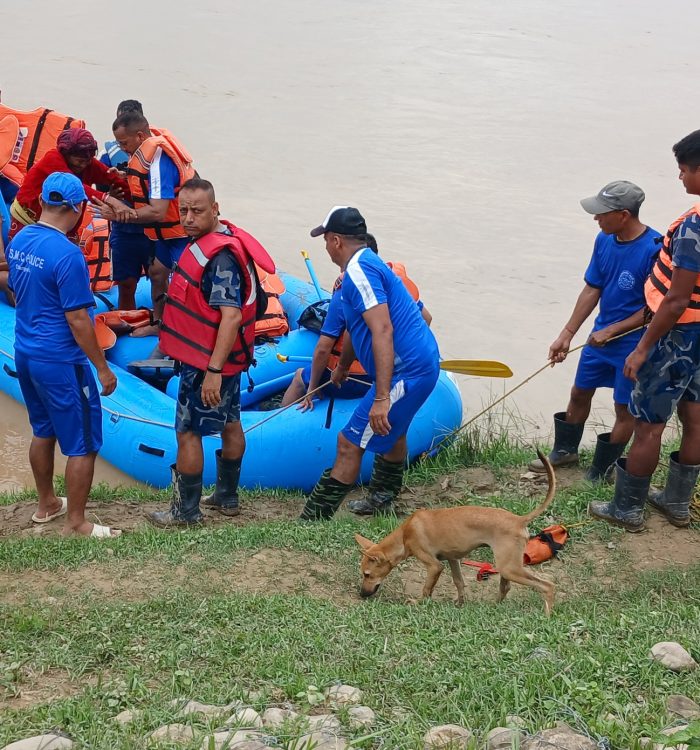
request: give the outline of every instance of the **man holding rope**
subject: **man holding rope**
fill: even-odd
[[[585,285],[579,296],[571,316],[549,350],[549,358],[553,365],[564,361],[569,351],[571,340],[598,305],[599,311],[587,343],[583,349],[566,411],[554,414],[555,442],[548,459],[554,467],[578,463],[578,448],[596,389],[602,387],[613,388],[615,422],[611,431],[598,435],[593,462],[586,475],[587,480],[600,481],[607,478],[616,460],[621,456],[634,428],[634,419],[628,409],[633,382],[622,373],[625,359],[641,338],[644,319],[644,284],[659,248],[660,234],[639,221],[639,209],[646,196],[640,188],[627,180],[608,183],[597,195],[582,200],[581,205],[586,212],[593,215],[601,230],[596,238],[592,257],[584,276]],[[531,471],[544,472],[546,467],[537,459],[530,464]]]
[[[373,382],[371,387],[338,437],[336,458],[333,467],[324,472],[308,498],[301,516],[301,520],[317,520],[331,518],[356,481],[365,449],[376,453],[369,497],[352,508],[355,513],[374,514],[390,512],[400,491],[407,452],[406,434],[414,416],[433,390],[439,375],[439,352],[435,339],[403,282],[366,244],[367,227],[364,219],[356,208],[335,206],[320,225],[310,232],[312,237],[323,235],[330,259],[345,272],[340,290],[343,315],[349,339],[344,344],[340,360],[331,377],[332,383],[339,384],[347,378],[350,364],[356,357]]]
[[[169,510],[149,513],[149,520],[158,527],[189,526],[203,521],[200,505],[204,459],[202,436],[221,433],[222,448],[216,452],[217,473],[215,492],[204,499],[204,505],[228,516],[239,515],[238,486],[245,443],[240,421],[240,373],[248,369],[253,359],[256,318],[267,303],[258,281],[254,263],[267,272],[275,273],[274,262],[257,240],[243,230],[219,218],[219,208],[212,183],[194,177],[183,184],[178,196],[180,220],[183,228],[191,240],[176,265],[166,298],[159,343],[161,350],[180,363],[180,380],[175,422],[178,447],[176,464],[171,467],[173,476],[173,499]]]
[[[644,506],[648,497],[650,504],[675,526],[684,527],[690,524],[690,505],[700,469],[700,202],[696,204],[669,227],[659,256],[645,285],[646,302],[654,316],[645,333],[625,361],[625,376],[637,380],[629,407],[635,418],[634,439],[627,459],[618,459],[614,500],[610,502],[592,502],[588,509],[593,516],[634,532],[644,530]],[[673,149],[679,168],[679,178],[690,195],[700,195],[700,129],[690,134],[674,145]],[[682,427],[681,450],[671,453],[667,482],[663,491],[649,493],[652,474],[657,468],[663,432],[676,407]]]

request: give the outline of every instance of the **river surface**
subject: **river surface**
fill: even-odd
[[[192,151],[198,171],[215,184],[224,216],[257,235],[284,269],[305,276],[300,250],[309,249],[320,279],[329,286],[336,274],[319,240],[307,235],[336,203],[361,208],[385,258],[404,261],[434,317],[434,327],[445,358],[498,359],[512,366],[511,382],[460,378],[467,416],[542,365],[579,292],[597,227],[578,202],[615,178],[636,181],[648,193],[641,219],[662,230],[691,203],[677,179],[671,144],[700,125],[700,112],[691,95],[699,68],[694,17],[698,5],[690,0],[527,0],[367,0],[229,1],[200,0],[194,4],[125,0],[117,6],[80,0],[60,4],[25,0],[0,5],[2,101],[22,109],[47,106],[85,119],[100,142],[108,138],[116,104],[127,97],[140,99],[151,122],[172,129]],[[523,421],[523,435],[549,431],[551,412],[565,408],[575,361],[539,375],[506,403]],[[21,410],[1,398],[3,460],[0,485],[6,488],[31,482],[25,457],[28,429]],[[594,404],[597,421],[610,424],[610,391],[602,391]],[[98,477],[115,482],[115,473],[101,464]]]

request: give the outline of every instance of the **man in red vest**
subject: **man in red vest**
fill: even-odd
[[[262,246],[251,235],[220,218],[212,183],[195,177],[183,184],[178,197],[181,224],[191,240],[175,266],[167,295],[160,332],[159,349],[180,363],[181,370],[175,425],[178,447],[176,464],[172,466],[174,492],[170,510],[149,513],[149,521],[160,527],[189,526],[203,521],[200,505],[202,489],[203,457],[202,436],[221,433],[222,449],[217,451],[216,492],[204,499],[204,505],[231,517],[239,513],[238,485],[246,441],[240,423],[240,373],[248,369],[253,359],[256,316],[261,299],[254,262],[267,272],[275,273],[274,263]]]
[[[700,469],[700,202],[672,224],[667,233],[657,260],[645,285],[645,297],[653,318],[642,338],[625,361],[624,375],[636,381],[630,404],[630,411],[636,419],[634,439],[628,456],[618,460],[615,493],[612,502],[593,502],[588,511],[595,517],[634,532],[644,529],[644,506],[648,497],[650,504],[675,526],[684,527],[690,523],[689,509]],[[679,178],[690,195],[700,195],[700,129],[690,134],[674,145],[673,149],[680,171]],[[669,473],[663,492],[649,492],[651,478],[658,464],[662,436],[666,425],[676,407],[682,426],[681,449],[671,454]]]

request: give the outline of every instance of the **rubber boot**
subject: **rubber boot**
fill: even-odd
[[[698,476],[700,472],[700,465],[686,465],[678,463],[679,451],[674,451],[670,457],[670,467],[665,487],[663,491],[652,490],[649,494],[649,503],[658,511],[672,524],[678,527],[687,527],[690,522],[690,516],[689,509]]]
[[[588,470],[585,476],[586,480],[594,482],[604,482],[611,483],[614,481],[613,476],[613,468],[618,458],[621,458],[627,443],[610,443],[610,433],[604,433],[597,436],[596,446],[591,466]]]
[[[359,515],[376,515],[389,513],[393,511],[393,504],[397,498],[402,486],[404,462],[389,462],[377,453],[374,459],[372,475],[368,488],[368,493],[366,497],[352,501],[348,505],[349,510]]]
[[[559,412],[554,414],[554,423],[555,439],[553,448],[548,457],[550,462],[554,468],[577,463],[579,459],[578,449],[583,433],[585,423],[567,423],[566,418],[566,412]],[[529,470],[541,473],[546,471],[544,464],[538,459],[529,464]]]
[[[352,484],[346,484],[330,477],[331,469],[326,469],[307,499],[307,500],[299,520],[323,520],[330,519],[335,513],[352,487]]]
[[[221,450],[216,450],[216,462],[217,470],[215,491],[210,495],[204,497],[202,503],[204,507],[214,509],[227,516],[237,516],[240,512],[239,504],[238,487],[241,470],[242,459],[223,459]]]
[[[157,526],[165,528],[174,527],[187,527],[201,523],[203,519],[199,506],[202,490],[202,474],[190,475],[180,473],[173,464],[171,467],[173,487],[173,496],[170,509],[166,511],[157,511],[147,514],[148,521]]]
[[[609,502],[591,502],[588,508],[590,515],[596,518],[624,528],[631,532],[638,532],[644,530],[644,516],[643,511],[649,490],[651,480],[651,476],[641,477],[633,476],[626,471],[626,458],[619,458],[616,463],[617,471],[614,498]]]

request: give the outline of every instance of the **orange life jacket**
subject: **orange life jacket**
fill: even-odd
[[[386,262],[386,264],[401,280],[413,299],[418,303],[419,297],[419,290],[416,284],[408,277],[404,264],[396,262]],[[334,370],[340,359],[345,334],[341,334],[335,342],[332,349],[329,357],[327,366],[329,370]],[[364,368],[360,365],[359,361],[354,360],[349,369],[349,374],[354,375],[366,375]],[[342,287],[342,274],[336,281],[334,285],[334,294]]]
[[[274,273],[274,263],[262,245],[250,234],[222,220],[233,235],[216,232],[209,233],[188,245],[174,268],[172,279],[168,288],[161,326],[159,344],[162,351],[175,359],[203,371],[207,369],[216,341],[222,313],[208,304],[201,290],[201,284],[205,269],[210,260],[225,248],[233,254],[241,271],[242,318],[233,347],[223,366],[223,375],[227,376],[247,370],[254,361],[255,322],[258,312],[258,281],[255,265],[270,273]]]
[[[700,203],[698,203],[672,223],[663,239],[662,248],[647,280],[644,289],[647,306],[653,313],[657,312],[671,285],[672,269],[672,261],[671,244],[674,233],[686,218],[695,214],[700,215]],[[700,323],[700,274],[698,274],[695,286],[686,309],[678,320],[676,324]]]
[[[274,273],[266,272],[256,264],[256,271],[262,288],[265,292],[267,297],[267,307],[265,313],[255,322],[255,336],[273,338],[280,337],[288,333],[289,327],[287,316],[280,301],[280,297],[285,291],[285,286],[281,279]]]
[[[111,263],[111,255],[109,243],[109,222],[104,219],[95,217],[89,205],[85,212],[85,217],[88,221],[84,225],[79,235],[79,245],[83,253],[88,267],[92,291],[106,291],[113,286]]]
[[[149,177],[150,167],[157,155],[162,151],[172,159],[178,170],[181,184],[194,177],[196,173],[192,165],[192,158],[183,145],[166,129],[151,129],[155,134],[145,140],[130,158],[127,168],[128,181],[134,207],[138,208],[149,203]],[[166,240],[187,237],[180,223],[177,195],[169,204],[164,222],[143,225],[146,236],[153,240],[159,239]],[[175,194],[179,193],[178,187]]]
[[[19,110],[0,104],[0,173],[18,186],[21,185],[28,170],[51,149],[56,147],[57,138],[61,131],[70,128],[85,128],[85,122],[46,108],[40,108],[27,112]]]

